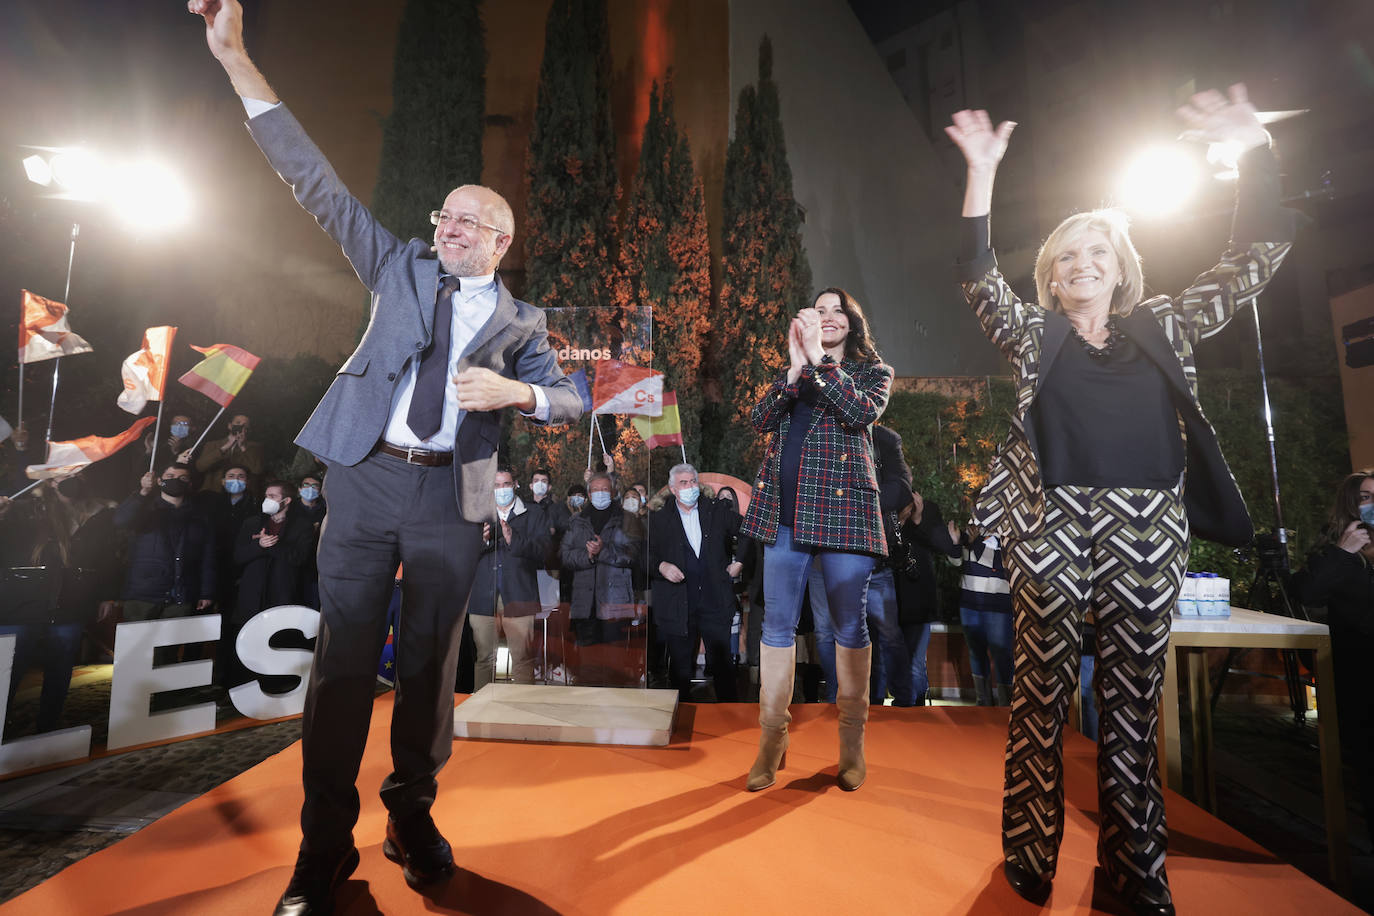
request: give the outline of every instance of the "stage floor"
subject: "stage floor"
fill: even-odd
[[[386,815],[375,791],[389,770],[386,732],[392,695],[378,699],[361,777],[363,812],[355,833],[363,864],[340,891],[338,913],[606,914],[1033,913],[1041,910],[1013,895],[1000,875],[999,819],[1006,710],[961,707],[875,708],[868,734],[869,782],[853,794],[835,786],[837,738],[833,706],[797,706],[787,767],[775,787],[753,795],[742,788],[757,743],[756,705],[683,706],[672,744],[662,749],[459,740],[442,776],[435,814],[463,871],[425,897],[413,892],[380,850]],[[2,915],[66,913],[267,914],[289,879],[297,845],[300,759],[298,743],[117,844],[78,862],[0,909]],[[1360,911],[1179,796],[1166,792],[1171,832],[1169,874],[1179,912],[1334,914]],[[1096,817],[1093,744],[1070,732],[1065,745],[1068,815],[1060,865],[1047,912],[1093,912]]]

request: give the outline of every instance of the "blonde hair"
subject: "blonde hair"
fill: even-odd
[[[1124,316],[1129,314],[1144,296],[1144,283],[1140,255],[1129,238],[1129,219],[1123,211],[1112,209],[1100,209],[1076,214],[1065,219],[1049,235],[1041,247],[1036,259],[1034,277],[1040,304],[1055,311],[1060,311],[1057,297],[1051,293],[1050,288],[1054,261],[1070,244],[1089,231],[1097,231],[1106,236],[1118,260],[1122,273],[1122,282],[1113,294],[1111,313]]]

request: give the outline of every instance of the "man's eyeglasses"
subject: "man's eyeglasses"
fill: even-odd
[[[437,210],[430,213],[431,223],[436,226],[455,221],[468,231],[474,231],[480,228],[488,229],[500,235],[508,234],[504,230],[492,225],[480,222],[475,216],[468,214],[455,216],[442,211]]]

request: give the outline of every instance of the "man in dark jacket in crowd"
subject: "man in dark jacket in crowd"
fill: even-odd
[[[315,542],[315,530],[309,515],[295,506],[298,491],[292,483],[275,480],[266,485],[259,512],[243,520],[233,545],[233,560],[239,575],[236,603],[232,611],[226,613],[219,651],[223,686],[231,687],[248,680],[248,673],[238,660],[236,645],[237,635],[247,621],[261,611],[272,607],[300,604],[304,597],[305,575],[311,564]],[[295,685],[284,684],[286,690]]]
[[[217,584],[214,531],[210,522],[198,506],[187,499],[191,489],[191,471],[183,464],[170,464],[157,479],[150,471],[142,477],[139,491],[125,500],[115,511],[114,525],[130,532],[127,575],[123,592],[123,619],[129,621],[184,616],[211,608]]]
[[[494,479],[494,494],[498,520],[496,525],[484,524],[484,546],[468,604],[468,618],[475,642],[474,689],[479,690],[493,680],[499,629],[505,633],[511,660],[512,680],[518,684],[534,683],[533,624],[542,607],[536,574],[543,566],[550,542],[549,523],[542,508],[525,504],[516,494],[516,483],[511,470],[498,469]]]
[[[735,605],[732,578],[740,573],[741,565],[733,556],[741,519],[730,504],[711,499],[701,500],[697,471],[685,462],[671,469],[668,483],[674,500],[650,515],[649,573],[653,581],[653,609],[658,629],[668,648],[670,678],[682,701],[688,701],[699,640],[705,644],[707,663],[712,672],[717,702],[736,702],[736,688],[730,635]]]

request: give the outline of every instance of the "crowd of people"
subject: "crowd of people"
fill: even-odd
[[[622,482],[609,455],[559,497],[546,467],[523,474],[499,468],[492,497],[497,523],[484,526],[480,561],[469,600],[457,689],[469,693],[499,677],[517,683],[648,685],[675,688],[683,701],[752,699],[762,655],[764,544],[742,532],[742,500],[729,486],[714,491],[685,463],[672,468],[662,488]],[[327,513],[322,466],[306,453],[293,463],[300,476],[281,480],[267,476],[264,444],[250,437],[251,417],[235,414],[220,436],[190,449],[199,432],[187,415],[176,414],[163,432],[157,471],[149,471],[154,432],[113,459],[131,485],[99,495],[83,475],[45,482],[14,502],[0,497],[0,556],[8,589],[0,631],[18,634],[12,691],[35,668],[44,675],[36,731],[58,728],[72,666],[108,652],[109,634],[116,623],[212,613],[222,618],[213,682],[225,690],[258,676],[242,666],[234,647],[238,632],[255,613],[279,605],[321,606],[316,548]],[[997,699],[984,686],[990,646],[1004,705],[1010,676],[997,651],[1009,656],[1010,606],[990,608],[988,593],[1007,592],[1004,571],[976,566],[987,549],[914,491],[898,434],[875,425],[887,559],[878,565],[868,589],[867,626],[880,648],[869,678],[871,699],[903,706],[923,704],[928,690],[925,659],[931,621],[940,619],[934,564],[938,556],[965,565],[960,611],[970,635],[970,660],[982,705]],[[819,562],[809,565],[794,632],[801,649],[799,700],[834,702],[837,691],[835,628]]]

